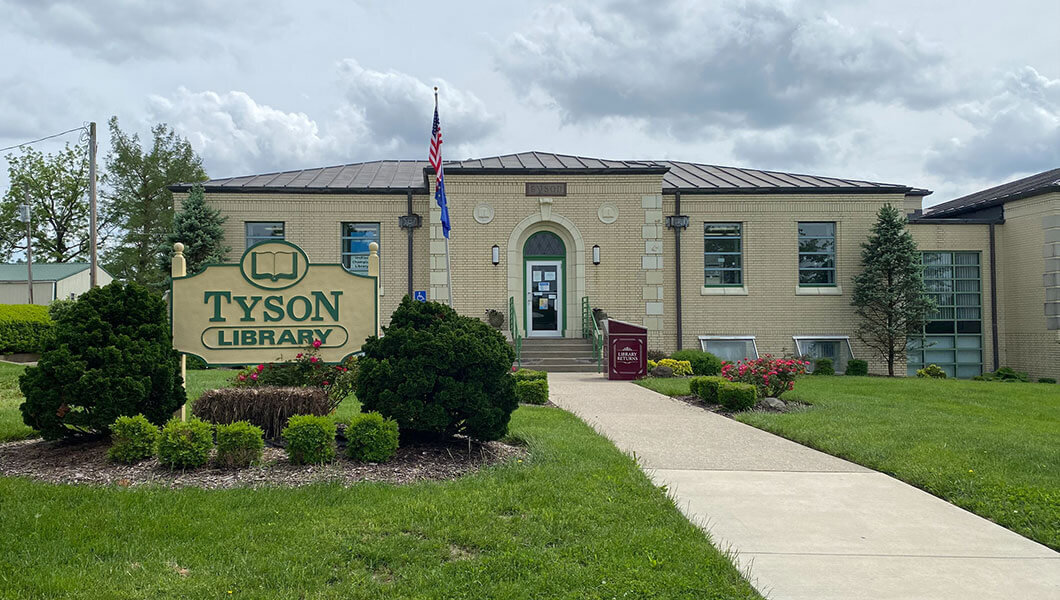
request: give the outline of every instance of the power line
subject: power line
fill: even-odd
[[[43,141],[71,133],[77,131],[84,131],[87,126],[80,126],[82,127],[75,128],[62,132],[26,142],[3,148],[0,148],[0,152],[15,149],[42,141]]]

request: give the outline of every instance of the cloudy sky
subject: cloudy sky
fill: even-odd
[[[103,131],[108,117],[117,115],[124,129],[147,133],[152,124],[165,121],[192,142],[213,178],[387,158],[425,159],[432,108],[432,86],[440,86],[446,158],[458,159],[534,150],[623,159],[673,159],[902,183],[935,190],[931,204],[1060,164],[1060,0],[956,1],[889,0],[773,2],[758,1],[470,2],[281,2],[274,0],[182,0],[169,6],[145,0],[0,0],[0,148],[97,120]],[[1,161],[0,189],[6,188],[6,159]],[[37,147],[54,151],[62,143],[44,142]]]

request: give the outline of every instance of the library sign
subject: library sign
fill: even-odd
[[[238,264],[214,264],[193,275],[185,275],[183,245],[175,245],[171,299],[174,348],[181,352],[199,357],[211,365],[243,365],[292,359],[315,341],[320,340],[319,354],[325,362],[336,363],[359,351],[366,338],[378,334],[378,247],[374,243],[368,262],[368,276],[351,273],[338,264],[311,264],[305,252],[296,245],[283,241],[266,241],[254,245],[245,252]]]

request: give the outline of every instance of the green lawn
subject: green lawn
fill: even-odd
[[[811,377],[802,378],[785,398],[797,399],[812,405],[809,409],[784,414],[751,412],[737,415],[738,420],[894,476],[1055,549],[1060,549],[1060,386],[1053,384],[1024,384],[907,378]],[[638,383],[674,395],[688,394],[687,380],[648,379]]]
[[[0,442],[19,440],[37,436],[36,432],[32,429],[23,424],[22,416],[19,407],[23,400],[18,384],[18,378],[24,370],[24,366],[0,362]]]
[[[0,476],[0,598],[66,597],[83,598],[580,598],[760,598],[725,557],[710,545],[708,538],[682,516],[662,490],[653,486],[633,461],[571,414],[555,408],[523,407],[514,413],[510,435],[528,445],[529,459],[494,467],[455,481],[396,486],[384,484],[316,485],[295,489],[278,488],[219,490],[62,486]],[[203,389],[224,379],[213,370],[189,373],[189,390]],[[357,401],[350,397],[339,411],[354,412]]]

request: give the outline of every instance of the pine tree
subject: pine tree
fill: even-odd
[[[179,242],[185,245],[184,253],[187,263],[187,273],[194,273],[211,263],[220,263],[231,248],[224,245],[224,236],[223,225],[227,218],[222,216],[219,210],[208,205],[205,200],[204,191],[202,185],[194,185],[183,203],[180,212],[174,216],[173,230],[167,237],[166,241],[159,250],[159,266],[163,273],[163,277],[168,277],[170,270],[170,264],[174,243]]]
[[[857,337],[887,362],[889,375],[894,376],[896,362],[905,361],[907,337],[921,334],[925,319],[935,308],[935,304],[925,293],[921,258],[915,242],[906,226],[906,219],[897,208],[888,204],[879,210],[877,221],[867,242],[862,245],[862,271],[853,278],[854,289],[852,303],[862,320],[856,331]]]

